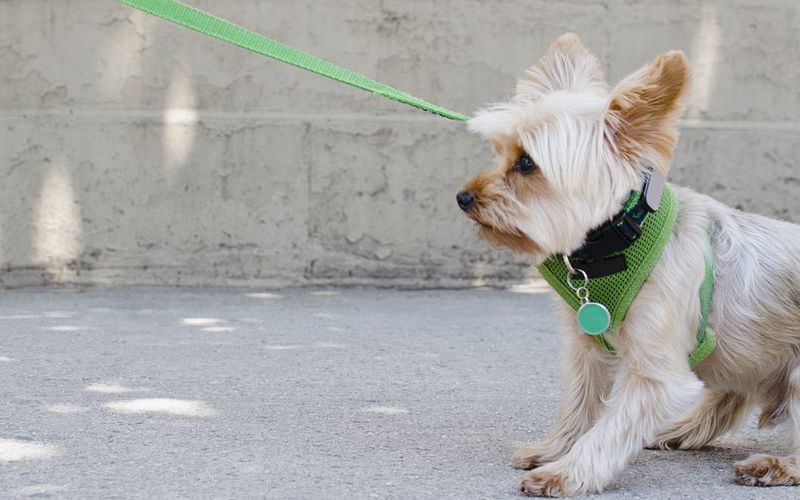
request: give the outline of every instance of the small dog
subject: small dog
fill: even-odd
[[[522,476],[521,493],[532,496],[567,496],[602,491],[645,445],[666,449],[698,449],[740,424],[756,406],[761,408],[760,427],[783,423],[790,429],[794,456],[754,455],[734,465],[734,481],[746,485],[797,485],[800,481],[800,226],[738,211],[689,189],[671,186],[679,205],[677,221],[654,268],[636,296],[616,334],[610,337],[616,352],[610,352],[579,330],[574,310],[559,299],[565,326],[567,370],[560,413],[552,430],[532,447],[518,450],[511,459],[514,467],[533,470]],[[598,62],[572,33],[559,37],[542,59],[518,83],[512,101],[482,110],[468,123],[471,130],[488,138],[498,157],[497,167],[470,180],[456,198],[461,209],[477,224],[480,235],[491,243],[530,255],[537,265],[553,255],[569,255],[584,244],[588,233],[617,214],[631,193],[642,189],[645,165],[666,177],[678,137],[676,125],[691,76],[685,55],[677,50],[665,53],[609,90]],[[709,237],[713,253],[714,289],[708,322],[718,338],[715,351],[692,370],[686,359],[694,348],[701,309],[697,292],[703,280]]]

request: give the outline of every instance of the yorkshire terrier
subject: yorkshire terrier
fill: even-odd
[[[510,459],[514,467],[532,470],[523,476],[519,490],[531,496],[568,496],[602,491],[644,447],[697,450],[743,422],[755,407],[761,408],[760,427],[783,423],[791,430],[792,456],[754,455],[734,465],[734,481],[749,486],[797,485],[800,479],[800,226],[735,210],[690,189],[669,185],[678,203],[677,221],[652,271],[636,295],[618,331],[608,338],[614,351],[604,348],[579,329],[574,310],[560,299],[566,346],[566,371],[561,408],[554,427],[536,445],[518,450]],[[609,90],[599,63],[572,33],[557,38],[545,56],[517,83],[515,98],[480,111],[469,123],[469,129],[489,139],[498,159],[494,169],[472,178],[456,198],[459,206],[476,224],[481,236],[490,242],[528,255],[537,266],[552,256],[570,255],[585,244],[588,233],[617,215],[632,192],[640,191],[648,170],[667,177],[678,137],[676,125],[682,110],[681,100],[691,81],[686,55],[679,51],[665,52]],[[701,312],[698,290],[704,279],[709,238],[713,255],[714,286],[708,322],[718,341],[713,353],[692,369],[686,359],[694,348]]]

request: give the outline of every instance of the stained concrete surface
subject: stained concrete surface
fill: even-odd
[[[0,292],[0,497],[48,496],[70,498],[272,497],[276,498],[514,498],[520,474],[507,464],[515,448],[540,436],[552,421],[559,395],[558,372],[559,343],[549,297],[536,287],[523,290],[403,291],[368,289],[299,289],[279,291],[149,288],[25,289]],[[609,498],[797,498],[798,489],[746,489],[732,483],[731,463],[753,452],[774,452],[785,440],[778,434],[753,431],[752,426],[701,452],[644,451],[604,495]]]
[[[533,270],[505,253],[487,251],[454,203],[454,195],[470,176],[492,165],[491,147],[463,126],[281,64],[168,23],[110,0],[1,0],[0,5],[0,286],[51,283],[208,285],[389,284],[437,287],[509,282],[529,277]],[[652,0],[623,1],[573,0],[188,0],[191,4],[443,106],[467,113],[507,97],[520,77],[561,33],[575,31],[601,60],[611,85],[666,50],[683,49],[695,74],[671,180],[692,186],[733,206],[800,222],[798,162],[800,121],[800,3],[796,0]]]

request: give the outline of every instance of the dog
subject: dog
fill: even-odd
[[[742,423],[756,406],[761,409],[760,426],[787,425],[794,453],[790,456],[753,455],[734,465],[734,481],[744,485],[797,485],[800,479],[800,226],[732,209],[700,193],[668,184],[677,201],[677,218],[659,257],[629,307],[619,329],[609,339],[613,353],[580,330],[574,308],[559,300],[566,346],[566,372],[560,412],[552,429],[536,445],[516,451],[511,460],[514,467],[528,470],[519,486],[523,495],[556,497],[601,492],[645,446],[667,449],[699,449]],[[517,83],[515,96],[508,102],[483,108],[468,123],[469,129],[488,139],[497,156],[497,166],[469,180],[457,197],[458,206],[476,223],[480,236],[492,244],[528,255],[536,266],[554,256],[571,255],[585,244],[588,234],[618,214],[631,193],[641,190],[647,168],[666,178],[678,138],[677,122],[682,112],[681,101],[691,82],[687,57],[680,51],[665,52],[609,89],[599,63],[573,33],[558,38],[534,67]],[[711,249],[714,288],[707,323],[716,335],[716,349],[693,369],[686,359],[695,347],[701,312],[698,290],[704,281],[707,251]]]

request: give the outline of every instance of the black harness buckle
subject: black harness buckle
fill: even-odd
[[[605,276],[626,270],[627,266],[624,254],[615,255],[632,245],[643,233],[642,224],[647,214],[654,212],[658,209],[665,184],[665,178],[651,169],[646,170],[642,192],[636,205],[628,210],[623,209],[610,220],[588,233],[584,245],[570,255],[570,259],[581,261],[579,265],[587,274],[590,278]]]
[[[591,261],[623,250],[632,244],[642,233],[641,225],[624,210],[608,223],[604,224],[588,234],[584,245],[570,256],[587,261]]]
[[[618,254],[592,261],[582,262],[579,261],[575,263],[579,268],[585,272],[589,278],[593,278],[605,276],[625,271],[627,268],[627,261],[624,254]]]
[[[614,226],[620,236],[626,243],[625,247],[628,246],[639,238],[643,231],[641,225],[629,213],[624,212],[619,223]]]

